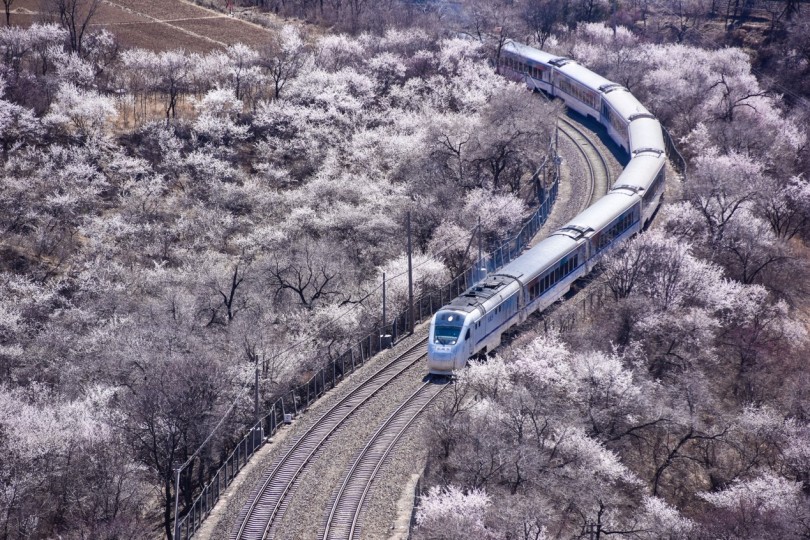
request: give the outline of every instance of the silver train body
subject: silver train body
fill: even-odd
[[[602,77],[571,60],[514,42],[508,42],[503,48],[500,69],[504,75],[525,82],[530,89],[539,90],[564,100],[568,108],[595,119],[605,127],[610,137],[629,154],[630,160],[607,194],[548,237],[495,273],[491,274],[443,307],[434,316],[431,322],[428,346],[428,369],[431,374],[447,375],[464,366],[469,357],[490,351],[500,344],[502,334],[537,310],[545,309],[568,292],[572,283],[590,272],[601,258],[644,227],[659,206],[665,185],[666,149],[661,125],[649,111],[625,88]]]

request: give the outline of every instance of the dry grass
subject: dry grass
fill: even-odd
[[[105,3],[111,4],[137,12],[159,20],[168,21],[187,18],[194,18],[215,16],[216,13],[199,7],[195,5],[176,0],[105,0]]]
[[[156,51],[182,48],[188,51],[204,53],[239,42],[258,48],[272,37],[273,31],[253,23],[229,16],[223,13],[198,6],[183,0],[103,0],[92,21],[93,28],[103,27],[115,34],[124,48],[140,47]],[[25,27],[37,22],[45,22],[52,19],[49,14],[41,11],[41,0],[16,0],[11,23]]]
[[[224,48],[222,44],[196,35],[186,33],[178,29],[165,26],[159,23],[145,23],[141,24],[111,27],[107,29],[115,34],[117,38],[124,48],[138,47],[158,52],[171,49],[182,49],[192,52],[205,53]]]
[[[268,43],[273,35],[268,31],[251,27],[250,31],[245,31],[246,23],[238,19],[226,17],[225,18],[191,19],[174,23],[179,27],[197,34],[208,36],[212,39],[226,43],[240,42],[255,48]]]

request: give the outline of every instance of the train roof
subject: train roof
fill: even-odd
[[[560,236],[550,236],[539,243],[499,270],[496,275],[502,275],[516,278],[525,284],[529,280],[560,261],[563,256],[577,248],[578,242],[570,237]]]
[[[511,293],[514,287],[510,288],[509,285],[516,283],[515,277],[503,275],[496,273],[488,276],[471,287],[442,308],[442,310],[448,310],[459,311],[468,313],[480,308],[482,313],[487,312],[487,304],[489,300],[505,292]],[[497,298],[496,304],[500,302],[500,298]]]
[[[548,65],[553,60],[561,58],[557,55],[554,55],[550,53],[537,49],[527,45],[509,40],[503,45],[503,50],[517,55],[527,59]]]
[[[576,216],[559,230],[554,233],[552,237],[582,237],[593,231],[599,231],[611,223],[622,213],[633,206],[639,200],[627,193],[608,193],[592,205]]]
[[[636,99],[630,91],[620,86],[620,90],[604,93],[603,100],[609,103],[610,105],[625,121],[630,122],[633,117],[639,117],[636,115],[647,115],[652,116],[647,108]]]
[[[659,121],[650,115],[636,118],[630,123],[628,130],[630,151],[633,156],[646,152],[663,153],[666,151],[662,128]]]
[[[573,61],[568,61],[563,64],[557,66],[558,70],[566,75],[570,78],[598,92],[601,92],[600,88],[604,87],[609,88],[614,87],[616,83],[614,83],[607,79],[595,73],[583,66]]]
[[[628,164],[613,185],[611,189],[619,189],[624,187],[643,195],[643,191],[649,188],[659,171],[664,165],[666,158],[665,154],[660,154],[650,153],[635,156]]]

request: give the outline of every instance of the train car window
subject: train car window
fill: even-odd
[[[645,203],[649,203],[657,194],[661,188],[663,183],[664,173],[663,168],[658,174],[650,187],[644,195],[643,199]]]

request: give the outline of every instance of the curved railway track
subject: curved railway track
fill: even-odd
[[[289,494],[296,480],[317,451],[336,430],[358,409],[375,395],[387,384],[399,376],[424,357],[426,340],[420,340],[417,344],[392,360],[321,416],[310,429],[291,445],[273,464],[265,475],[260,487],[252,496],[241,512],[238,521],[239,529],[230,537],[234,540],[254,540],[272,538],[275,524],[286,509]]]
[[[611,184],[611,175],[608,162],[598,147],[586,133],[572,121],[564,116],[560,116],[558,125],[561,133],[575,145],[588,167],[590,180],[588,197],[583,198],[583,203],[579,210],[579,212],[590,206],[599,197],[606,194]]]
[[[359,454],[346,474],[340,487],[332,497],[331,507],[323,531],[318,537],[326,540],[351,539],[359,536],[360,519],[364,503],[378,472],[397,443],[409,427],[417,418],[449,384],[436,384],[428,381],[421,386],[401,405],[392,413],[374,434]]]

